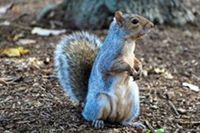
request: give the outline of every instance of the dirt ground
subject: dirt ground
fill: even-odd
[[[33,133],[38,132],[134,132],[134,129],[114,125],[106,124],[105,129],[100,130],[96,130],[92,128],[90,123],[84,120],[81,115],[82,107],[78,104],[70,100],[67,95],[62,90],[58,82],[54,71],[53,58],[54,49],[60,38],[65,35],[45,37],[31,34],[31,29],[36,25],[34,21],[35,16],[42,8],[46,4],[55,0],[46,0],[42,1],[38,0],[27,1],[23,0],[7,0],[5,1],[0,1],[0,7],[13,2],[15,3],[12,9],[4,15],[0,17],[0,23],[7,21],[11,22],[11,26],[0,26],[0,51],[7,48],[15,48],[21,46],[29,50],[29,53],[19,57],[8,57],[1,53],[0,56],[0,132],[10,133],[11,132],[29,132]],[[196,85],[200,87],[200,26],[189,25],[172,27],[164,25],[156,26],[149,35],[137,42],[136,51],[136,57],[142,61],[144,74],[138,82],[140,87],[141,109],[139,120],[145,123],[148,128],[157,129],[164,129],[166,133],[170,133],[174,132],[179,133],[200,133],[200,92],[196,92],[182,85],[184,82]],[[195,12],[199,25],[200,11],[200,0],[186,0],[187,5]],[[99,35],[103,39],[108,31],[102,30],[100,31],[91,31]],[[25,44],[18,43],[20,39],[31,39],[32,42]],[[56,0],[57,3],[63,0]],[[69,34],[73,30],[68,30]]]

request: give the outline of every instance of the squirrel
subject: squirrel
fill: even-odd
[[[55,54],[55,66],[58,78],[59,81],[62,87],[74,101],[84,102],[84,108],[82,114],[85,119],[92,122],[92,126],[99,129],[104,127],[104,122],[117,123],[126,126],[137,128],[144,128],[145,126],[140,122],[132,122],[139,114],[140,107],[139,90],[135,77],[138,77],[138,73],[141,73],[141,62],[134,56],[135,45],[135,41],[146,35],[154,26],[152,22],[141,16],[134,14],[124,14],[120,11],[116,11],[114,19],[110,26],[108,33],[103,43],[94,35],[90,34],[87,32],[76,32],[63,38],[56,47]]]

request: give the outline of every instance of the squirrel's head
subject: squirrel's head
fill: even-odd
[[[138,39],[147,34],[154,26],[154,24],[150,21],[145,18],[135,14],[124,14],[120,11],[116,11],[115,14],[115,19],[119,27],[126,32],[128,36],[126,37],[129,37],[133,39]]]

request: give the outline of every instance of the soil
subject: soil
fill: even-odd
[[[0,23],[7,21],[11,22],[11,26],[0,26],[0,50],[22,46],[27,49],[29,49],[29,53],[18,57],[9,57],[1,53],[0,56],[0,132],[10,133],[11,132],[89,132],[136,132],[133,128],[116,125],[106,124],[105,129],[97,130],[91,127],[91,123],[84,120],[81,114],[83,107],[79,104],[70,100],[66,93],[62,90],[59,84],[54,71],[54,63],[53,59],[55,46],[64,35],[45,37],[31,34],[31,29],[35,26],[42,26],[45,28],[52,28],[47,22],[35,23],[35,16],[45,5],[55,0],[46,0],[42,1],[38,0],[27,1],[19,0],[0,1],[1,7],[12,2],[14,3],[13,7],[7,13],[0,17]],[[154,28],[149,35],[138,41],[135,52],[137,58],[143,63],[143,76],[138,82],[140,88],[141,108],[141,112],[138,119],[146,125],[148,129],[164,129],[166,133],[170,133],[174,132],[178,133],[186,132],[195,133],[200,132],[200,92],[196,92],[182,85],[184,82],[196,85],[200,87],[200,30],[199,26],[200,10],[200,0],[185,0],[186,4],[191,7],[197,18],[196,25],[176,26],[159,25]],[[107,33],[107,30],[91,31],[95,33],[103,39]],[[19,44],[20,39],[30,39],[36,41],[28,44]],[[73,32],[73,30],[68,29],[67,34]],[[58,3],[63,0],[56,0]]]

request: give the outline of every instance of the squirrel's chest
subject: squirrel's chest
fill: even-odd
[[[123,60],[128,64],[133,67],[134,65],[134,60],[135,56],[133,52],[134,52],[135,48],[135,43],[133,42],[129,43],[131,42],[126,42],[122,51],[123,51],[122,54]]]
[[[127,75],[127,79],[122,79],[122,82],[118,82],[112,86],[113,88],[111,89],[113,89],[110,93],[110,98],[111,110],[110,114],[108,118],[108,121],[113,122],[121,122],[125,121],[131,117],[134,103],[134,89],[132,85],[129,77]]]

